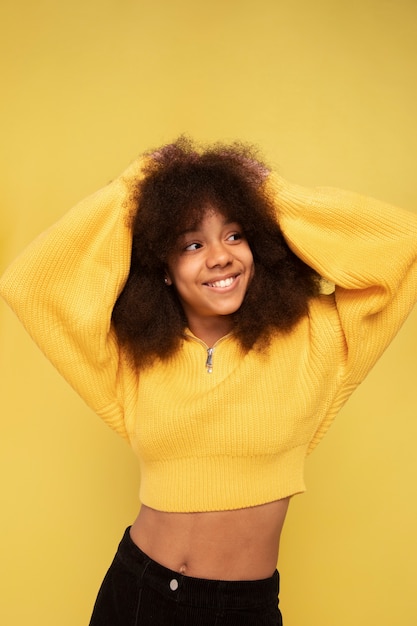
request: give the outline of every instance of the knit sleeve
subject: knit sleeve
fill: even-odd
[[[335,286],[334,294],[328,297],[334,298],[346,345],[345,381],[353,385],[361,382],[398,331],[417,299],[417,215],[361,195],[332,188],[307,189],[287,182],[272,174],[270,182],[276,201],[280,226],[291,249],[306,263]]]
[[[126,437],[123,406],[121,399],[121,360],[117,342],[111,324],[112,309],[128,275],[130,263],[131,236],[128,222],[130,181],[140,174],[140,161],[136,160],[125,173],[97,192],[78,204],[57,223],[37,238],[10,266],[0,280],[0,293],[18,316],[28,332],[46,356],[94,411],[122,436]]]

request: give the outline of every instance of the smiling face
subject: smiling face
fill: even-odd
[[[232,316],[242,304],[254,271],[253,257],[248,243],[239,224],[231,221],[222,214],[209,207],[205,213],[202,222],[179,236],[177,251],[168,260],[167,274],[168,284],[173,285],[181,302],[190,328],[194,334],[209,343],[229,332],[233,324]]]

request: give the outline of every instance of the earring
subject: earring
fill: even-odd
[[[166,284],[168,287],[169,281],[167,277],[166,276],[164,279],[165,286]]]

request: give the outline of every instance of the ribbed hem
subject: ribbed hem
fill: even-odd
[[[140,497],[142,503],[157,510],[176,512],[218,511],[244,508],[263,504],[305,491],[303,471],[307,445],[303,445],[288,451],[284,451],[277,455],[267,455],[247,457],[218,456],[214,457],[172,459],[157,461],[142,466]]]

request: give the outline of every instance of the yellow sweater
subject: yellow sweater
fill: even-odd
[[[149,506],[164,511],[205,511],[235,509],[269,502],[305,490],[303,472],[305,456],[319,443],[335,415],[390,342],[417,299],[417,216],[366,197],[333,189],[305,189],[270,175],[270,187],[276,198],[277,216],[288,243],[295,253],[337,287],[332,293],[314,298],[308,313],[289,335],[276,334],[268,351],[243,353],[231,334],[218,341],[214,349],[212,374],[206,371],[207,346],[188,332],[181,349],[169,363],[159,363],[139,374],[132,370],[118,346],[110,321],[112,309],[129,271],[131,237],[125,220],[130,208],[130,182],[141,174],[141,159],[136,160],[120,177],[76,206],[55,225],[35,240],[8,269],[0,281],[0,291],[45,354],[87,403],[108,425],[129,441],[139,457],[141,473],[140,499]]]

